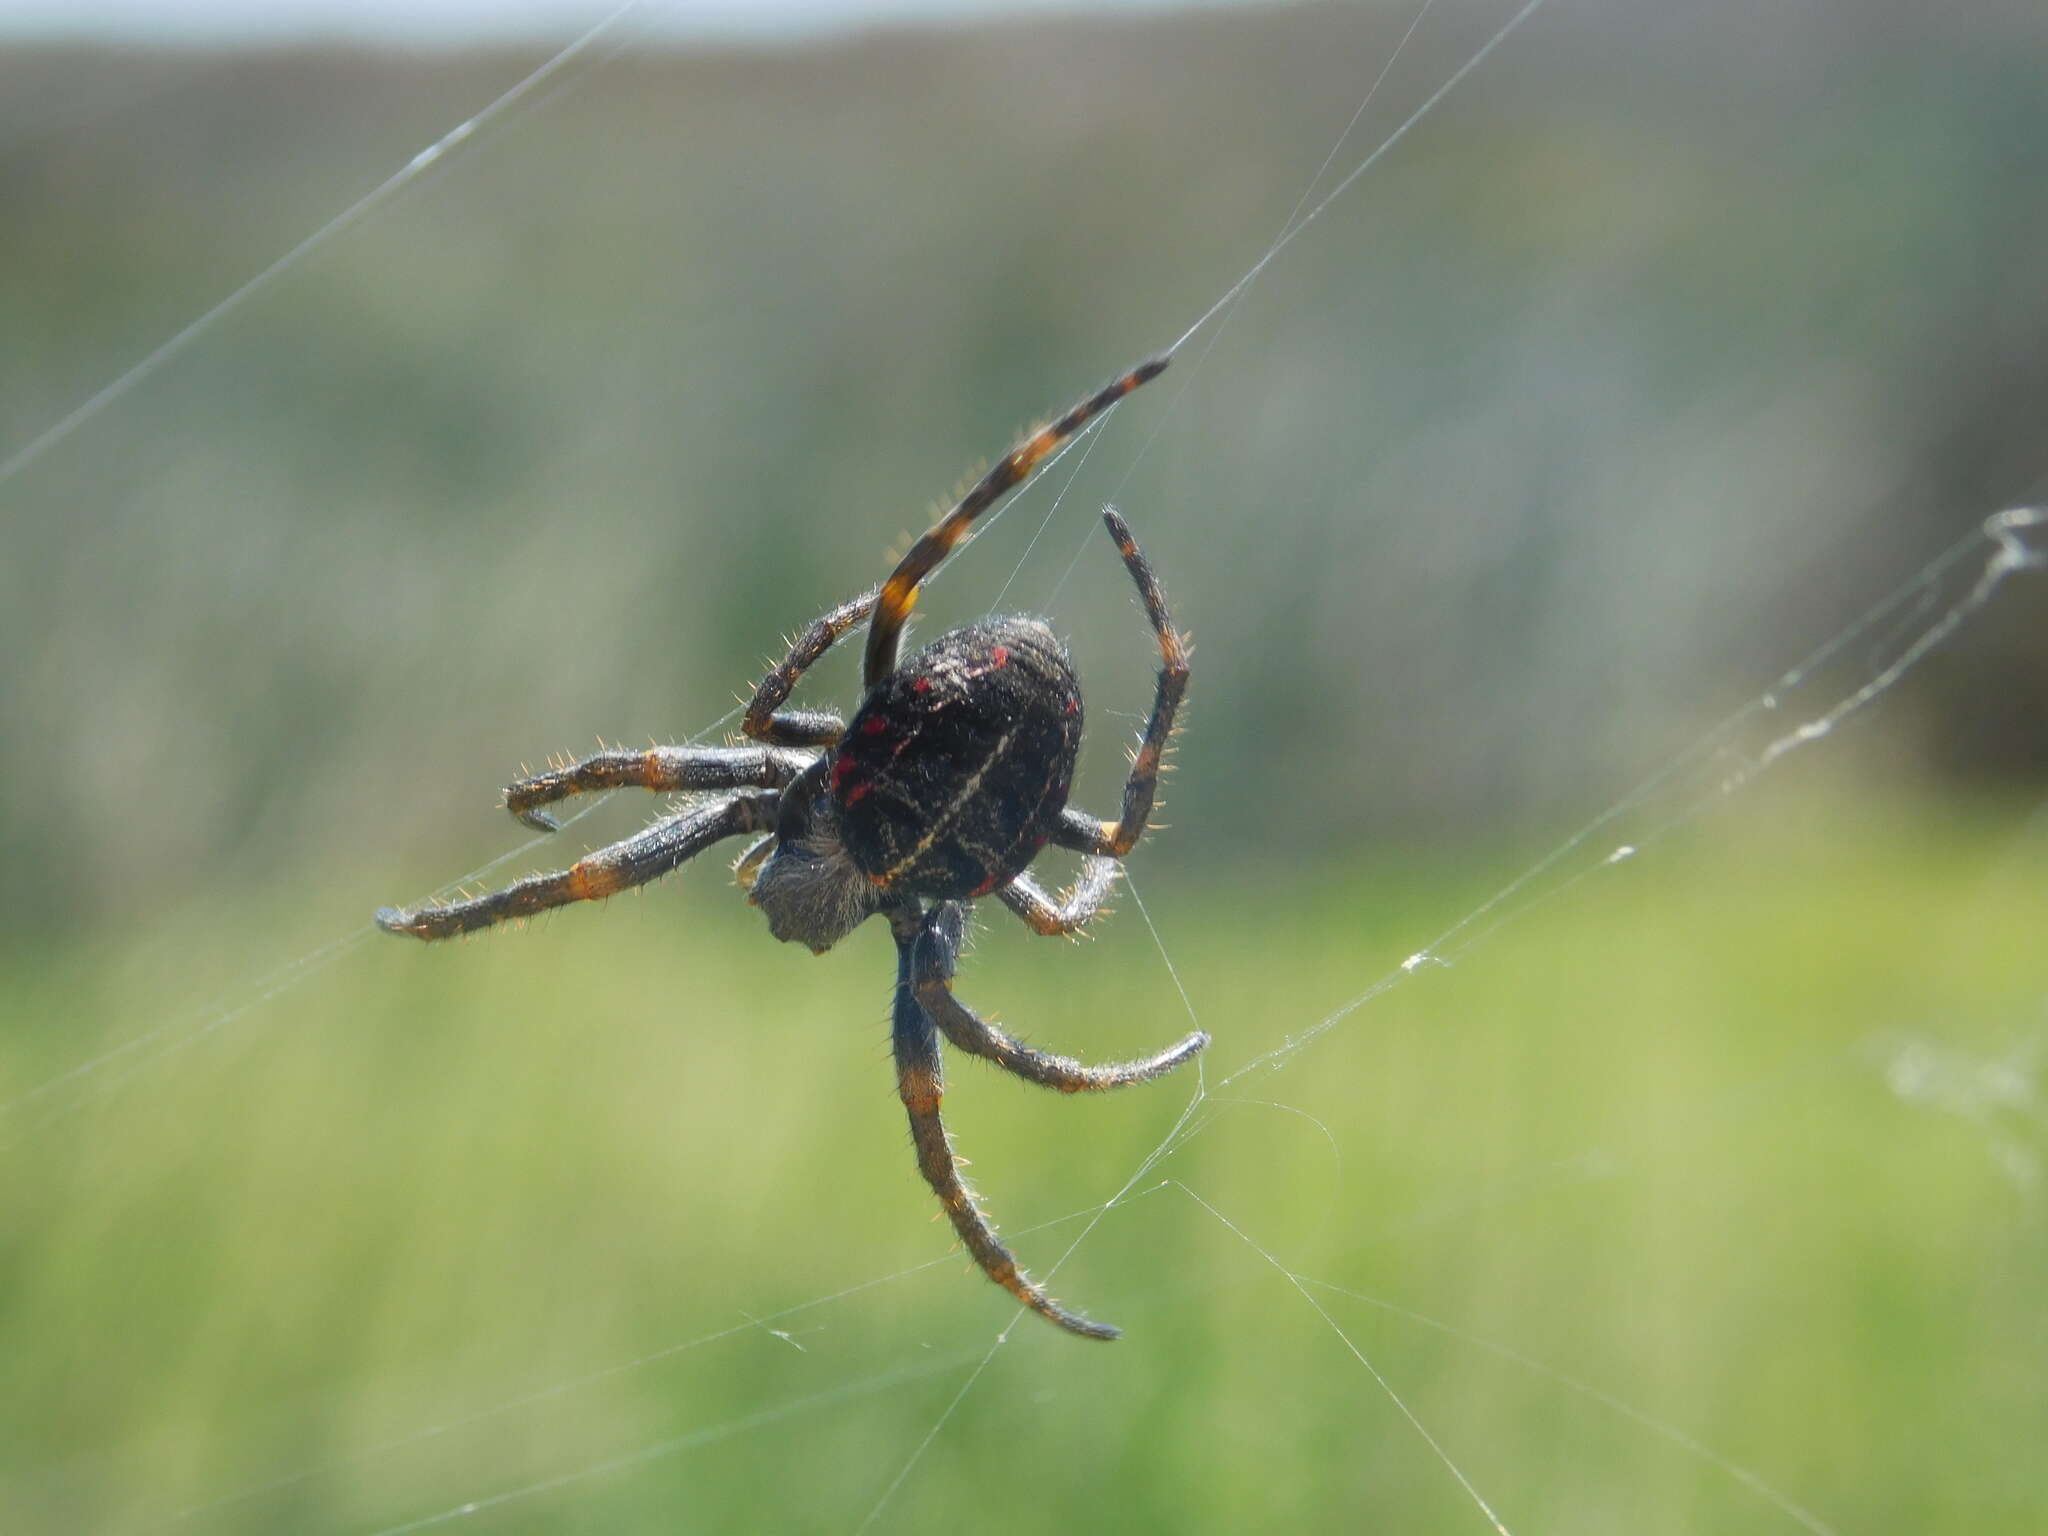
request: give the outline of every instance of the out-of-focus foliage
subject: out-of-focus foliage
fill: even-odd
[[[960,1396],[1010,1309],[931,1225],[886,1064],[887,939],[871,925],[822,961],[772,942],[712,858],[647,894],[433,950],[365,933],[369,914],[522,847],[495,787],[545,753],[709,728],[785,632],[877,575],[953,480],[1029,420],[1182,333],[1266,247],[1412,14],[1359,6],[895,34],[782,50],[590,55],[0,487],[0,1531],[373,1532],[440,1514],[475,1531],[854,1530],[942,1419],[878,1529],[1478,1529],[1478,1510],[1332,1328],[1340,1326],[1516,1532],[1796,1529],[1722,1454],[1843,1532],[2044,1528],[2042,821],[2045,577],[2018,577],[1874,708],[1731,795],[1764,744],[1865,685],[1969,588],[1977,554],[1770,707],[1779,672],[1995,509],[2038,494],[2048,351],[2048,22],[2036,4],[1551,4],[1115,416],[1041,537],[1071,458],[943,573],[920,611],[928,632],[999,603],[1049,611],[1077,647],[1091,712],[1080,799],[1109,805],[1153,656],[1094,509],[1119,500],[1198,642],[1180,775],[1097,942],[1048,945],[992,913],[961,992],[1048,1047],[1115,1058],[1208,1026],[1203,1126],[1060,1266],[1055,1291],[1131,1332],[1101,1349],[1026,1319]],[[526,73],[532,55],[0,55],[0,461]],[[1075,1102],[956,1065],[948,1114],[1005,1229],[1041,1272],[1143,1160],[1189,1101],[1190,1081]],[[1332,173],[1349,169],[1506,15],[1460,2],[1432,14]],[[635,826],[651,804],[622,795],[492,880]],[[1449,929],[1456,940],[1297,1054],[1289,1044]],[[1636,800],[1630,788],[1740,701],[1755,715]],[[1560,864],[1542,851],[1617,805]]]
[[[1213,1120],[1059,1271],[1058,1293],[1129,1331],[1098,1347],[1026,1317],[888,1509],[888,1530],[1475,1530],[1478,1512],[1367,1372],[1282,1275],[1182,1192],[1190,1187],[1294,1270],[1475,1334],[1462,1339],[1317,1285],[1312,1291],[1515,1530],[1794,1531],[1762,1495],[1647,1426],[1528,1367],[1533,1358],[1705,1444],[1844,1531],[2035,1533],[2048,1506],[2037,1340],[2045,1263],[2039,841],[2017,861],[1997,827],[1863,803],[1805,806],[1678,845],[1546,908],[1468,962],[1389,993],[1280,1072],[1217,1095]],[[576,1474],[458,1525],[492,1532],[853,1530],[922,1440],[1014,1309],[930,1226],[880,1044],[886,937],[866,931],[827,961],[763,952],[758,920],[705,881],[427,956],[363,959],[17,1145],[1,1222],[0,1527],[12,1532],[159,1529],[201,1533],[370,1532]],[[1146,898],[1212,1028],[1211,1082],[1356,991],[1445,913],[1470,909],[1506,871],[1453,880],[1431,865],[1300,882],[1244,909],[1189,882],[1148,881]],[[978,1183],[1041,1271],[1081,1228],[1029,1229],[1109,1195],[1170,1126],[1187,1084],[1068,1100],[956,1064],[950,1112]],[[1179,1028],[1175,998],[1134,912],[1079,949],[994,928],[964,973],[968,994],[1043,1042],[1100,1056],[1140,1052]],[[71,1064],[76,1036],[159,1017],[161,969],[93,957],[5,977],[0,1012],[68,1024],[8,1039],[15,1073]],[[184,924],[179,948],[230,965],[292,939],[241,907],[231,925]]]
[[[0,858],[38,878],[5,886],[10,926],[135,909],[191,891],[194,870],[259,879],[378,829],[417,880],[473,859],[492,787],[522,761],[606,737],[668,737],[710,724],[781,633],[868,579],[956,477],[1025,422],[1181,332],[1266,245],[1409,19],[1402,11],[1347,7],[894,35],[784,50],[620,57],[578,72],[319,253],[152,379],[4,486]],[[1053,610],[1080,644],[1097,706],[1144,697],[1140,637],[1103,547],[1059,583],[1101,497],[1119,495],[1203,644],[1176,811],[1205,828],[1197,853],[1461,839],[1584,807],[1587,784],[1618,784],[2037,475],[2048,373],[2046,22],[2030,8],[1640,7],[1544,14],[1273,265],[1212,352],[1135,400],[1005,600]],[[136,56],[38,51],[0,58],[0,452],[21,444],[520,76],[532,58],[314,53]],[[1980,628],[1943,689],[1894,709],[1955,772],[2041,774],[2043,645],[2038,606]],[[1430,18],[1336,167],[1346,168],[1444,77],[1500,18],[1454,6]],[[1018,561],[1049,491],[967,558],[931,602],[941,620],[987,608]],[[1243,776],[1315,783],[1244,816]]]

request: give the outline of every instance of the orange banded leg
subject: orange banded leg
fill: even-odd
[[[1167,368],[1167,357],[1146,362],[1103,387],[1050,424],[1034,432],[989,470],[966,495],[915,543],[881,588],[868,636],[864,661],[864,683],[870,688],[895,670],[901,633],[916,602],[918,587],[966,535],[975,519],[1028,478],[1053,451],[1091,420]]]
[[[749,793],[667,818],[626,839],[596,851],[564,871],[532,876],[504,889],[473,898],[409,910],[381,908],[374,919],[385,931],[430,940],[447,938],[575,902],[601,899],[659,878],[718,841],[748,832],[765,830],[773,824],[781,796],[773,791]]]
[[[795,641],[786,659],[763,678],[750,702],[741,727],[746,737],[782,747],[816,747],[836,744],[844,733],[844,721],[837,715],[827,711],[785,710],[781,708],[804,673],[873,612],[879,589],[871,589],[814,620]]]
[[[933,914],[913,950],[911,988],[916,1002],[956,1048],[991,1062],[1019,1078],[1065,1093],[1105,1091],[1151,1080],[1193,1059],[1209,1042],[1209,1036],[1199,1030],[1153,1056],[1125,1062],[1092,1065],[1028,1047],[980,1017],[954,996],[950,984],[964,923],[958,903],[948,903]]]
[[[799,752],[768,747],[658,746],[643,751],[607,750],[564,767],[518,780],[504,791],[506,808],[522,823],[541,831],[558,831],[558,822],[539,808],[579,793],[629,787],[661,792],[679,792],[784,787],[808,766],[811,758]]]
[[[938,1035],[931,1020],[911,994],[907,982],[910,952],[907,938],[899,931],[899,982],[895,998],[893,1044],[899,1093],[907,1114],[919,1167],[959,1238],[984,1273],[1026,1307],[1071,1332],[1094,1339],[1115,1339],[1120,1330],[1070,1313],[1027,1276],[1000,1239],[960,1178],[958,1165],[940,1114],[943,1080]]]
[[[1051,839],[1060,846],[1086,853],[1121,858],[1136,845],[1149,820],[1178,709],[1185,694],[1189,676],[1186,642],[1173,625],[1158,582],[1124,521],[1111,507],[1102,516],[1136,585],[1159,644],[1161,656],[1154,706],[1125,786],[1121,815],[1116,821],[1105,821],[1071,808],[1065,809]]]
[[[1075,934],[1097,915],[1113,886],[1120,867],[1115,859],[1094,856],[1086,860],[1073,886],[1055,899],[1028,874],[1020,874],[998,892],[998,899],[1040,936],[1069,936]]]

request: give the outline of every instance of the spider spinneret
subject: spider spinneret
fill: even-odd
[[[1100,911],[1124,857],[1144,831],[1188,673],[1186,650],[1148,563],[1113,507],[1103,517],[1146,610],[1161,655],[1154,705],[1115,820],[1100,820],[1067,807],[1085,716],[1068,653],[1040,619],[998,616],[945,633],[899,664],[897,648],[921,583],[987,511],[1087,422],[1166,368],[1161,357],[1115,380],[1013,449],[915,544],[883,584],[816,619],[757,688],[741,728],[753,744],[603,753],[509,786],[505,805],[525,825],[555,830],[544,806],[577,793],[628,786],[722,796],[684,809],[558,873],[535,876],[477,898],[376,914],[383,929],[436,940],[647,883],[725,838],[763,833],[735,867],[775,937],[823,953],[870,916],[886,916],[899,953],[892,1028],[898,1081],[921,1171],[980,1268],[1024,1305],[1078,1335],[1113,1339],[1118,1330],[1071,1314],[1023,1273],[965,1187],[939,1112],[943,1085],[939,1037],[1024,1079],[1071,1094],[1144,1082],[1193,1059],[1209,1041],[1199,1030],[1152,1057],[1095,1067],[1025,1046],[968,1009],[951,990],[972,901],[993,895],[1040,935],[1073,935]],[[782,708],[805,671],[858,625],[868,623],[863,698],[850,723],[832,713]],[[1056,899],[1033,880],[1027,867],[1049,843],[1084,855],[1076,884]]]

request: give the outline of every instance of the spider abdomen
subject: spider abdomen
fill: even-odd
[[[1044,622],[1005,616],[951,631],[910,657],[870,692],[848,727],[832,765],[832,791],[846,853],[876,886],[941,900],[984,896],[1021,872],[1048,840],[1069,795],[1084,717],[1079,687],[1064,649]]]

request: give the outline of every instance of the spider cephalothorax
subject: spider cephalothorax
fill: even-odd
[[[1147,562],[1113,508],[1103,516],[1143,602],[1161,654],[1154,708],[1125,786],[1121,816],[1106,822],[1066,806],[1083,729],[1081,693],[1064,648],[1039,619],[995,617],[946,633],[899,664],[897,647],[920,585],[975,521],[1084,424],[1167,366],[1160,358],[1121,377],[1018,445],[918,542],[881,586],[816,619],[758,687],[741,726],[751,745],[607,752],[509,786],[506,805],[525,824],[552,831],[545,805],[583,791],[629,786],[713,795],[563,870],[463,901],[376,914],[385,930],[435,940],[647,883],[726,837],[763,833],[735,867],[776,937],[822,953],[872,915],[887,917],[899,952],[892,1035],[899,1082],[922,1172],[980,1267],[1028,1307],[1086,1337],[1115,1337],[1115,1329],[1074,1316],[1023,1274],[963,1185],[939,1112],[942,1084],[938,1037],[1028,1080],[1066,1092],[1102,1090],[1147,1080],[1192,1059],[1208,1042],[1199,1031],[1149,1059],[1093,1067],[1021,1045],[958,1001],[951,987],[972,900],[993,895],[1041,935],[1073,934],[1098,913],[1124,857],[1143,833],[1188,672],[1185,649]],[[863,621],[868,623],[863,698],[850,723],[831,713],[782,708],[803,672]],[[1027,866],[1049,842],[1085,856],[1076,885],[1056,900],[1031,878]]]

